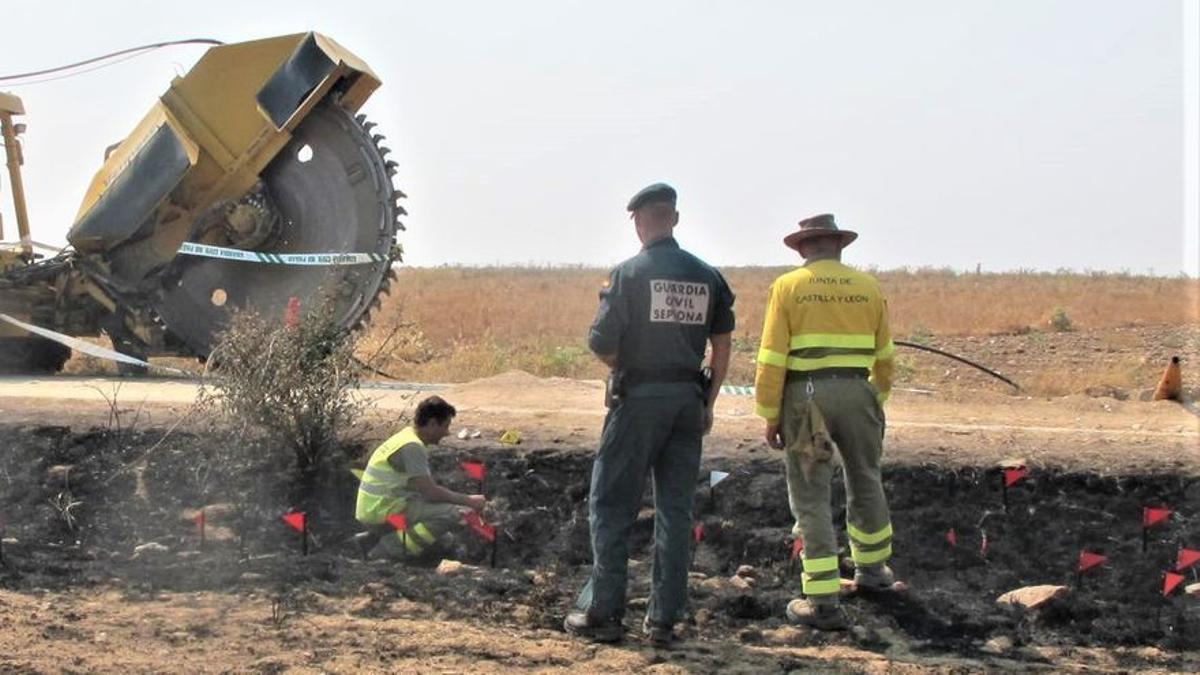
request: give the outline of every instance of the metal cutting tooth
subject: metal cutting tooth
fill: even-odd
[[[392,176],[396,175],[397,171],[398,163],[392,160],[387,160],[385,163],[385,169],[388,175]]]
[[[380,155],[386,157],[386,155],[390,154],[391,152],[390,148],[383,146],[379,146],[379,151]]]
[[[355,120],[361,125],[366,121],[366,117],[365,114],[359,114],[355,116]]]
[[[398,231],[407,231],[406,227],[405,226],[401,221],[397,220],[395,222]]]
[[[381,142],[387,138],[381,134],[375,134],[371,136],[373,141],[377,146]]]
[[[368,121],[364,121],[366,122],[362,122],[362,126],[365,131],[369,132],[378,125],[374,122]]]
[[[394,192],[397,197],[402,199],[406,199],[407,195],[400,190],[398,189],[394,189]]]

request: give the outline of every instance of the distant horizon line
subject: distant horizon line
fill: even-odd
[[[962,269],[949,266],[903,266],[883,268],[877,265],[858,265],[848,261],[849,266],[874,274],[924,274],[954,276],[1066,276],[1138,278],[1200,280],[1183,270],[1172,273],[1156,273],[1153,268],[1145,272],[1136,272],[1126,268],[1117,270],[1058,268],[1053,270],[1030,267],[1001,270],[992,270],[979,267],[972,269]],[[498,262],[483,263],[452,262],[432,264],[411,264],[403,262],[392,263],[394,267],[418,270],[456,269],[485,270],[527,270],[532,271],[585,270],[606,271],[615,266],[586,263],[548,263],[531,261],[523,263]],[[735,264],[729,265],[713,264],[718,270],[785,270],[798,268],[799,264]]]

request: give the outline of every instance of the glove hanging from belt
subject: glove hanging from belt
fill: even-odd
[[[813,470],[819,463],[832,461],[834,442],[829,432],[823,414],[810,395],[801,403],[798,418],[793,420],[789,426],[786,441],[785,451],[792,454],[799,464],[807,480],[812,480]]]

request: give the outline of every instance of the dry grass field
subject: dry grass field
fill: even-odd
[[[1200,363],[1200,280],[1123,274],[1037,273],[976,274],[924,269],[875,271],[889,299],[894,337],[947,350],[974,360],[1019,381],[1026,395],[1059,396],[1074,394],[1128,398],[1142,396],[1154,385],[1171,355],[1184,357],[1185,385],[1196,386],[1187,365]],[[517,369],[542,377],[602,379],[605,369],[586,348],[586,336],[607,271],[599,268],[475,267],[401,268],[391,296],[384,297],[360,342],[359,357],[398,380],[425,382],[464,382]],[[734,354],[728,384],[752,385],[767,288],[774,278],[789,268],[737,267],[723,270],[737,297]],[[974,370],[940,357],[904,348],[898,358],[898,386],[949,392],[988,388],[1004,391],[1008,387]],[[69,374],[114,374],[113,364],[78,354],[65,366]],[[193,359],[156,359],[158,363],[187,369],[197,367]]]
[[[876,272],[889,298],[894,336],[959,352],[1009,374],[1020,374],[1027,393],[1049,395],[1132,389],[1152,385],[1166,355],[1195,356],[1200,353],[1200,282],[1190,279],[1111,274],[1041,273],[971,274],[937,270]],[[440,268],[404,268],[364,340],[362,354],[371,357],[386,340],[381,369],[403,380],[458,382],[518,369],[542,376],[599,378],[605,370],[587,351],[585,337],[607,271],[593,268]],[[733,384],[751,384],[767,287],[785,268],[728,268],[723,270],[738,297],[734,360],[729,380]],[[977,385],[982,379],[951,362],[906,351],[901,358],[901,386]]]

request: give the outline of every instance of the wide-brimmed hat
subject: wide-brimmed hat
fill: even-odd
[[[843,247],[848,245],[856,239],[858,235],[855,231],[839,229],[832,214],[821,214],[799,221],[799,230],[785,237],[783,241],[786,246],[798,251],[800,243],[809,239],[826,236],[839,236]]]

